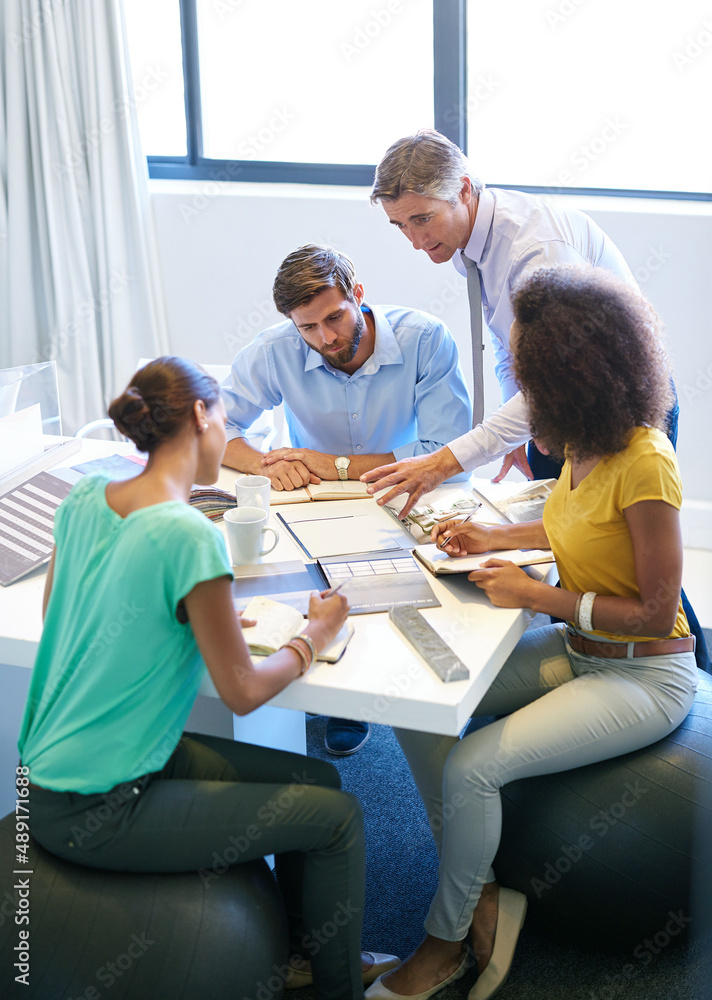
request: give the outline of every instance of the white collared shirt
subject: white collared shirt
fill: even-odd
[[[546,196],[536,196],[512,190],[485,187],[479,196],[476,220],[463,253],[477,264],[481,275],[483,314],[492,339],[496,360],[495,369],[502,393],[503,405],[480,425],[447,445],[467,472],[487,463],[526,442],[531,437],[528,414],[514,377],[509,337],[513,316],[511,301],[512,288],[527,270],[548,264],[575,263],[602,267],[635,286],[635,281],[620,251],[593,220],[579,210],[565,210],[549,205]],[[459,251],[451,260],[460,274],[466,275]]]

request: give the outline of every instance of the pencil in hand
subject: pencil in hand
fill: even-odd
[[[442,541],[436,542],[436,547],[441,550],[443,549],[445,544],[453,537],[451,533],[447,538],[443,537]],[[469,514],[461,521],[455,526],[456,528],[468,522],[472,517],[473,512]]]

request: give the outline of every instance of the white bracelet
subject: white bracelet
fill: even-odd
[[[587,632],[593,631],[592,616],[592,612],[595,599],[597,595],[595,592],[587,592],[582,595],[579,611],[578,621],[577,624],[580,630]]]

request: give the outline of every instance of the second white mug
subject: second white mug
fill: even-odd
[[[238,506],[259,507],[265,510],[269,509],[270,501],[271,483],[268,477],[260,475],[241,475],[235,481],[235,493]]]

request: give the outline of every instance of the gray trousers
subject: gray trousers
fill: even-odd
[[[292,952],[312,961],[315,990],[320,1000],[350,1000],[363,996],[360,950],[364,884],[364,846],[362,812],[357,798],[340,790],[339,774],[329,762],[213,737],[193,734],[183,737],[162,771],[94,795],[31,789],[30,796],[33,835],[47,850],[76,863],[98,868],[129,871],[196,871],[196,877],[208,878],[228,865],[274,853],[277,877],[289,919]]]
[[[474,716],[505,716],[461,739],[406,730],[395,730],[424,803],[440,857],[439,884],[424,925],[429,935],[456,942],[466,937],[483,883],[495,880],[491,865],[500,842],[501,822],[500,787],[517,779],[572,769],[639,749],[666,736],[682,722],[692,706],[698,676],[694,653],[642,658],[607,659],[582,655],[570,649],[563,625],[553,625],[525,633],[480,703]]]

